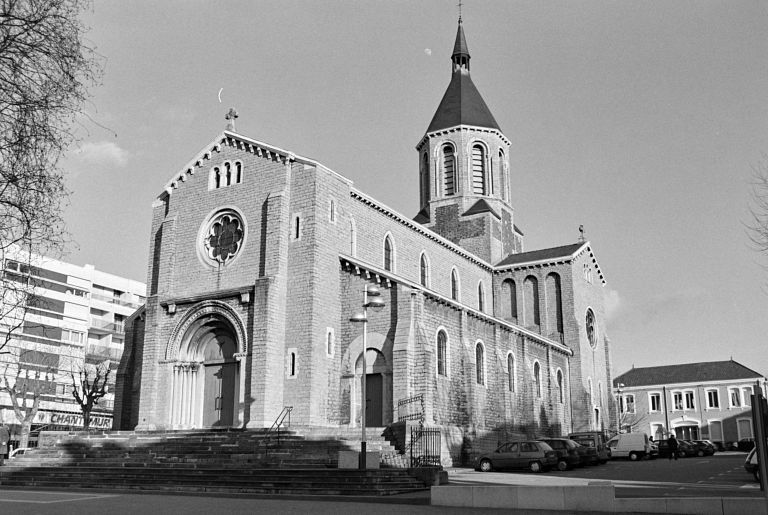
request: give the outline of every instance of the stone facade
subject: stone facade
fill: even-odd
[[[417,147],[423,202],[415,219],[403,216],[355,188],[349,180],[314,161],[227,130],[219,135],[173,177],[153,206],[147,302],[144,311],[131,320],[120,377],[120,428],[142,429],[220,426],[269,427],[285,406],[293,406],[292,423],[321,426],[359,426],[363,344],[362,325],[348,321],[361,307],[365,285],[378,285],[385,307],[379,312],[368,310],[366,353],[367,426],[384,426],[398,420],[398,401],[423,396],[425,423],[445,427],[450,454],[458,459],[462,445],[489,434],[556,434],[610,426],[610,355],[605,334],[604,281],[590,244],[584,241],[540,251],[523,252],[523,234],[514,224],[510,196],[509,143],[499,129],[462,124],[429,131]],[[468,76],[468,67],[454,66],[454,72]],[[444,155],[451,145],[450,163]]]

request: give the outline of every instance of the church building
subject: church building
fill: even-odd
[[[582,240],[540,250],[527,251],[510,202],[514,188],[524,188],[509,165],[511,145],[471,79],[468,47],[460,19],[451,60],[451,80],[424,135],[416,146],[413,184],[420,189],[420,205],[407,217],[355,187],[349,179],[318,162],[235,132],[233,110],[229,125],[173,176],[153,204],[146,305],[128,320],[124,354],[118,374],[115,429],[268,428],[286,406],[292,406],[292,425],[358,428],[361,424],[361,384],[365,377],[367,427],[384,427],[399,420],[416,399],[425,425],[442,428],[448,440],[471,440],[500,431],[533,436],[610,428],[616,412],[610,392],[610,353],[605,324],[604,278],[589,241]],[[385,307],[367,310],[366,325],[349,320],[362,309],[364,290],[376,286]]]

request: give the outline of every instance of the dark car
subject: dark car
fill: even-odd
[[[707,451],[709,455],[713,455],[714,453],[718,451],[716,444],[709,440],[693,440],[694,443],[707,447],[709,450]]]
[[[546,443],[556,452],[558,461],[557,464],[557,469],[561,471],[567,470],[577,466],[581,466],[586,462],[587,456],[587,449],[572,440],[564,438],[546,438],[539,440]],[[580,452],[581,448],[584,451]],[[583,453],[584,458],[581,457]]]
[[[583,432],[569,433],[568,438],[587,448],[593,448],[598,458],[598,463],[605,464],[611,457],[610,449],[607,444],[608,439],[604,433],[599,431],[587,431]]]
[[[491,453],[482,455],[475,458],[475,470],[489,472],[493,470],[514,469],[527,469],[535,473],[548,470],[557,465],[558,459],[556,453],[548,444],[538,441],[518,441],[504,443]]]
[[[667,458],[670,456],[671,452],[668,441],[663,439],[654,442],[658,449],[658,458]],[[682,448],[682,442],[678,441],[677,457],[684,457],[687,455],[685,449]],[[688,449],[692,449],[689,445]]]
[[[736,450],[743,452],[748,452],[755,447],[755,443],[753,438],[741,438],[736,444]]]
[[[684,440],[688,445],[692,446],[695,452],[695,456],[701,457],[711,455],[715,453],[714,447],[702,441],[698,441]]]
[[[697,456],[699,450],[692,444],[686,440],[678,440],[678,450],[683,453],[685,457]]]

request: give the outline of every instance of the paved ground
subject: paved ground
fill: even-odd
[[[428,492],[389,497],[361,498],[304,499],[296,497],[286,499],[221,496],[175,495],[28,490],[0,488],[0,512],[21,515],[33,514],[80,515],[93,513],[106,514],[187,514],[193,512],[239,514],[279,513],[292,514],[306,513],[327,514],[345,513],[388,514],[395,512],[401,515],[421,513],[461,514],[500,514],[503,510],[433,507],[425,504],[429,498]],[[585,484],[594,481],[610,481],[615,484],[617,497],[745,496],[754,497],[764,496],[757,484],[743,469],[744,453],[724,453],[705,458],[689,458],[676,461],[659,460],[638,462],[614,461],[602,466],[580,468],[571,471],[536,474],[509,472],[480,473],[469,469],[449,469],[450,483],[457,485],[477,484],[502,485]]]
[[[681,497],[685,496],[708,497],[758,497],[762,495],[757,482],[742,468],[746,453],[718,453],[713,456],[700,458],[687,458],[676,460],[646,460],[635,462],[624,460],[613,460],[604,465],[579,468],[570,471],[536,474],[513,472],[480,473],[467,469],[451,469],[449,473],[451,484],[518,484],[586,484],[592,481],[609,481],[616,485],[616,497]]]

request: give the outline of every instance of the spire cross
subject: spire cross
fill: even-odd
[[[232,106],[224,117],[227,121],[228,119],[227,130],[235,131],[235,119],[239,116],[236,110]]]
[[[462,6],[463,4],[461,0],[459,0],[459,3],[457,4],[459,11],[459,23],[463,22],[462,21]]]

